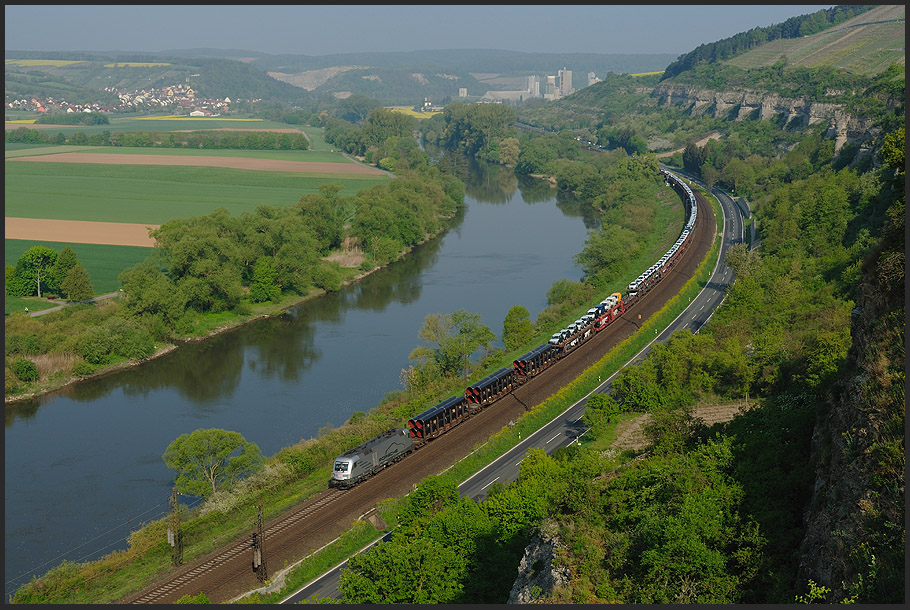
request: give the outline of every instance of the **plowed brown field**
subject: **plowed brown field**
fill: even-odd
[[[11,158],[5,160],[9,162],[94,163],[101,164],[195,166],[216,167],[265,171],[309,173],[356,174],[367,175],[385,175],[381,170],[368,166],[354,163],[308,162],[250,158],[206,156],[144,155],[105,153],[78,153],[74,152],[38,156]]]
[[[5,238],[22,240],[131,246],[154,247],[154,240],[148,236],[149,229],[156,229],[160,225],[150,225],[106,222],[72,221],[6,217],[5,222]]]

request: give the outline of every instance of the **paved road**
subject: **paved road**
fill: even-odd
[[[57,303],[54,307],[28,313],[30,317],[35,317],[59,310],[66,306],[75,304],[80,302],[74,301],[62,301]],[[86,302],[96,302],[105,299],[112,298],[118,296],[121,292],[113,292],[93,297]]]

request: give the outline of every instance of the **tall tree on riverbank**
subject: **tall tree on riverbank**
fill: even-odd
[[[166,465],[177,472],[175,484],[179,492],[190,495],[201,496],[210,496],[222,485],[228,485],[240,478],[257,471],[264,459],[256,443],[247,442],[240,433],[218,429],[198,429],[191,433],[181,435],[166,448],[163,458]]]

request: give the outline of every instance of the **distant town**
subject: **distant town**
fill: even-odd
[[[228,97],[220,98],[199,98],[190,84],[178,84],[155,88],[132,90],[119,90],[113,87],[105,87],[104,91],[117,94],[120,104],[104,104],[96,102],[81,104],[73,103],[51,97],[41,98],[17,99],[6,102],[6,109],[54,114],[82,112],[89,113],[133,112],[152,109],[166,109],[174,113],[197,117],[219,116],[230,112],[232,103],[258,100],[232,100]],[[562,68],[554,75],[532,75],[526,77],[526,87],[521,90],[489,90],[476,100],[481,103],[515,103],[532,98],[542,98],[549,101],[559,99],[575,92],[572,82],[572,71]],[[441,111],[442,107],[425,98],[422,103],[415,105],[415,111]],[[587,86],[601,81],[592,71],[587,73]],[[461,87],[458,92],[458,98],[469,98],[467,88]]]
[[[25,110],[42,113],[48,112],[53,114],[83,112],[88,113],[133,112],[139,110],[162,108],[176,113],[199,117],[214,116],[229,112],[232,101],[229,97],[219,98],[199,98],[189,85],[181,84],[147,89],[124,91],[105,86],[104,91],[116,94],[121,102],[115,105],[97,103],[75,104],[51,97],[12,100],[6,103],[6,108],[10,110]]]

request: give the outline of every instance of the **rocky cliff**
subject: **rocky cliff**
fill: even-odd
[[[870,121],[855,117],[846,113],[840,104],[808,101],[804,99],[785,98],[776,93],[734,88],[722,92],[691,85],[662,83],[650,93],[658,106],[674,105],[686,110],[693,116],[705,114],[715,118],[724,118],[738,121],[747,119],[778,120],[789,129],[800,129],[823,122],[828,125],[826,136],[835,138],[835,151],[839,151],[845,144],[857,145],[861,150],[869,147],[877,132]]]
[[[561,543],[555,533],[555,526],[546,524],[540,527],[540,532],[526,548],[518,567],[518,577],[513,585],[508,601],[509,604],[531,603],[538,600],[550,597],[557,586],[564,586],[569,582],[570,576],[568,568],[558,565],[557,555],[561,547]]]
[[[799,584],[805,588],[809,580],[829,589],[828,603],[852,599],[866,603],[896,603],[904,601],[905,464],[904,449],[905,395],[904,324],[905,306],[903,201],[896,206],[891,231],[884,236],[880,253],[866,262],[864,279],[853,311],[851,331],[852,343],[842,378],[834,389],[829,408],[813,435],[813,458],[818,468],[812,501],[805,517],[806,533],[800,552]]]

